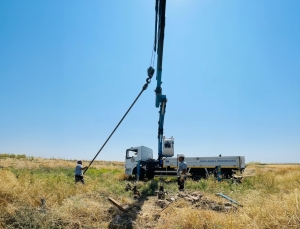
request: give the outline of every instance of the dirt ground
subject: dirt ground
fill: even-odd
[[[159,223],[164,223],[164,215],[168,215],[176,208],[181,208],[183,207],[193,209],[202,209],[210,211],[214,211],[226,213],[236,211],[238,207],[226,200],[219,197],[213,196],[208,195],[198,191],[194,192],[180,192],[176,194],[172,195],[173,194],[167,195],[162,199],[158,199],[158,196],[142,197],[138,197],[135,202],[131,205],[121,206],[127,210],[125,211],[120,211],[117,207],[113,206],[109,209],[109,213],[113,215],[113,220],[109,223],[109,228],[135,228],[135,224],[142,228],[154,228]]]

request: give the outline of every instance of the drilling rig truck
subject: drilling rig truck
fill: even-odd
[[[174,137],[169,138],[163,137],[163,132],[164,118],[166,110],[166,106],[167,100],[166,95],[162,94],[162,87],[161,89],[163,50],[164,42],[165,20],[166,0],[156,0],[155,11],[155,22],[154,51],[157,55],[156,78],[157,83],[155,91],[156,98],[155,101],[155,106],[159,108],[158,135],[158,158],[154,160],[152,149],[142,146],[136,147],[132,147],[126,150],[125,163],[125,174],[130,175],[137,176],[137,179],[142,179],[146,177],[150,179],[157,175],[177,175],[176,170],[178,163],[178,159],[173,157],[174,155]],[[245,158],[241,156],[209,157],[185,157],[185,160],[188,166],[188,171],[194,180],[197,180],[214,172],[216,166],[221,166],[221,170],[223,178],[230,178],[233,174],[233,170],[239,170],[242,172],[245,168]],[[148,77],[151,79],[155,71],[151,65],[148,70]]]

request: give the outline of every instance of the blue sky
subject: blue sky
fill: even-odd
[[[0,8],[0,153],[24,154],[33,156],[88,160],[93,158],[144,85],[151,57],[154,34],[154,1],[129,0],[92,1],[55,1],[45,0],[17,1],[1,0]],[[162,86],[163,92],[168,98],[164,129],[165,137],[175,137],[175,154],[183,153],[187,156],[241,155],[246,157],[246,162],[254,161],[284,163],[292,162],[300,163],[300,22],[300,2],[296,0],[283,1],[271,0],[233,1],[217,0],[167,0]],[[158,110],[155,106],[155,77],[101,153],[97,159],[124,161],[126,148],[142,145],[152,148],[156,158],[157,146]]]

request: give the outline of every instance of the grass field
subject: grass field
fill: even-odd
[[[212,178],[196,182],[187,179],[186,188],[188,192],[201,191],[205,197],[215,201],[224,203],[226,200],[214,194],[221,192],[243,205],[234,211],[220,212],[207,209],[196,208],[195,205],[183,199],[178,199],[161,213],[162,208],[156,204],[155,190],[158,186],[158,179],[137,183],[137,187],[143,197],[135,199],[132,191],[125,192],[125,184],[134,182],[127,180],[123,172],[124,164],[119,162],[112,162],[96,161],[86,174],[85,179],[86,185],[74,184],[74,169],[76,165],[76,161],[56,159],[46,159],[21,156],[0,155],[0,222],[2,228],[153,228],[187,228],[300,228],[300,165],[274,165],[251,163],[247,166],[242,184],[235,184],[228,180],[218,183]],[[109,196],[123,205],[129,205],[129,213],[123,213],[108,201]],[[171,196],[177,195],[177,184],[171,180],[165,186]],[[130,224],[123,224],[124,219],[130,220]],[[43,206],[41,200],[46,200]],[[89,162],[83,162],[85,166]]]

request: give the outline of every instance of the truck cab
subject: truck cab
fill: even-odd
[[[139,161],[142,161],[153,160],[153,150],[147,147],[143,146],[139,146],[137,147],[132,147],[126,150],[125,163],[125,174],[130,175],[135,175],[137,172],[137,166]]]

